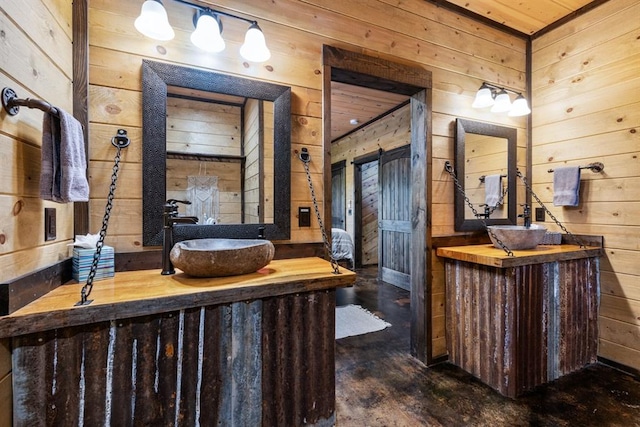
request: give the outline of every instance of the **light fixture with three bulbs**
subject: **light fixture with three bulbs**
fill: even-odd
[[[527,100],[522,94],[505,88],[496,86],[486,82],[483,82],[475,97],[472,108],[484,108],[491,107],[490,111],[498,113],[507,112],[509,116],[523,116],[531,113]],[[508,91],[517,95],[512,104]]]
[[[196,9],[193,19],[195,29],[190,38],[192,43],[199,48],[207,52],[217,53],[225,49],[225,42],[221,35],[223,28],[220,16],[242,20],[251,24],[245,35],[244,42],[240,49],[241,56],[250,62],[263,62],[269,59],[271,54],[266,45],[265,37],[256,21],[205,7],[182,0],[172,0]],[[174,38],[175,32],[169,23],[167,13],[161,0],[146,0],[142,6],[141,13],[134,23],[136,29],[145,36],[161,41],[167,41]]]

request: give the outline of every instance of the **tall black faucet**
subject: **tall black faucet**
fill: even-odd
[[[475,215],[478,218],[490,219],[491,211],[491,207],[487,204],[481,204],[480,207],[484,207],[484,213],[482,214],[479,213]]]
[[[173,226],[178,223],[189,224],[195,224],[198,222],[198,218],[194,216],[182,216],[178,215],[178,203],[187,204],[187,205],[192,203],[189,201],[182,201],[174,199],[170,199],[164,204],[163,211],[163,237],[162,260],[162,275],[170,275],[175,273],[173,265],[170,259],[170,252],[173,246]]]
[[[524,220],[524,227],[528,229],[531,225],[531,210],[529,205],[527,204],[523,204],[523,213],[518,215],[518,217],[522,217]]]

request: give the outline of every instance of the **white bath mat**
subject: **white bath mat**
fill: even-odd
[[[381,319],[365,309],[358,305],[349,304],[351,305],[336,307],[336,339],[339,339],[351,336],[360,335],[372,332],[379,331],[391,326],[391,324]]]

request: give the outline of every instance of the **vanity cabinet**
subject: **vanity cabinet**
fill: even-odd
[[[470,373],[502,394],[513,398],[535,387],[580,369],[596,361],[598,336],[599,276],[599,257],[603,254],[600,247],[581,248],[573,245],[539,246],[534,250],[514,251],[515,257],[508,257],[503,250],[487,245],[438,248],[437,254],[445,259],[447,347],[450,362]]]
[[[352,284],[356,273],[341,268],[342,274],[335,275],[330,264],[318,257],[274,261],[258,272],[240,276],[206,279],[192,278],[180,273],[163,277],[158,270],[117,273],[113,279],[95,282],[90,305],[77,307],[81,285],[67,283],[14,313],[0,318],[0,338],[12,337],[14,425],[173,425],[178,426],[211,425],[242,426],[303,425],[327,426],[335,424],[335,288]]]

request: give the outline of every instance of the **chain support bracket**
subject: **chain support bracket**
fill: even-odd
[[[322,219],[310,173],[309,164],[311,161],[311,156],[306,147],[303,147],[298,155],[299,159],[303,162],[304,167],[307,178],[318,223],[320,227],[322,235],[324,248],[328,256],[333,270],[332,274],[342,274],[339,269],[339,265],[337,261],[334,257],[331,249]]]
[[[90,304],[93,300],[88,299],[93,287],[93,283],[98,266],[102,249],[106,235],[115,192],[119,169],[121,153],[121,149],[129,146],[130,141],[127,135],[127,131],[123,129],[118,129],[117,134],[112,138],[111,143],[117,148],[112,172],[110,188],[105,208],[105,213],[103,219],[98,241],[96,244],[96,251],[94,255],[90,271],[88,275],[86,284],[81,289],[81,300],[74,305],[76,306],[85,306]]]
[[[516,257],[513,253],[506,245],[488,226],[482,214],[480,215],[466,194],[456,175],[453,165],[447,159],[444,166],[445,171],[452,177],[457,190],[461,193],[464,198],[464,200],[473,213],[481,222],[488,234],[490,234],[507,255],[511,257]],[[502,192],[500,199],[494,208],[488,214],[492,213],[498,205],[503,203],[505,192]]]

